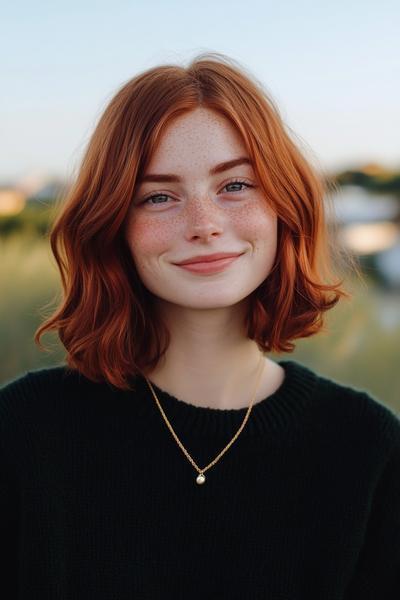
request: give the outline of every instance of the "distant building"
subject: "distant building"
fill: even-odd
[[[58,200],[63,198],[67,190],[67,184],[63,180],[56,178],[52,178],[44,182],[36,189],[31,191],[27,196],[27,202],[50,202]]]
[[[63,199],[68,189],[68,184],[63,180],[59,178],[46,176],[34,177],[33,176],[24,178],[17,182],[0,184],[0,216],[17,214],[23,210],[27,205],[35,202],[43,204],[50,203],[57,200]]]
[[[25,206],[26,202],[26,194],[22,191],[7,185],[2,185],[0,188],[0,216],[5,215],[9,215],[16,214],[22,211]]]
[[[400,228],[399,224],[400,212],[400,204],[394,196],[370,193],[360,187],[350,185],[343,188],[333,197],[334,203],[334,214],[330,213],[330,220],[336,220],[339,225],[339,238],[342,243],[357,256],[370,256],[374,266],[387,286],[396,289],[400,289]]]
[[[334,203],[334,214],[328,214],[330,220],[337,220],[343,225],[348,225],[352,223],[361,223],[383,221],[393,221],[399,217],[400,207],[399,203],[394,196],[380,194],[369,192],[359,186],[351,185],[347,185],[339,190],[333,197]]]

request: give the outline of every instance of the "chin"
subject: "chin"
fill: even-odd
[[[187,309],[208,310],[226,308],[233,306],[246,299],[248,294],[219,294],[204,294],[203,298],[197,291],[197,293],[165,298],[168,302]]]

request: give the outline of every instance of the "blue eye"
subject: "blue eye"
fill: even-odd
[[[226,184],[224,187],[226,188],[229,186],[235,185],[238,186],[246,186],[246,188],[252,188],[253,186],[244,181],[239,180],[235,180]],[[244,191],[241,189],[235,189],[237,190],[232,190],[236,192]]]
[[[158,202],[152,203],[151,201],[161,198],[166,199],[171,198],[169,195],[160,193],[161,194],[154,194],[144,199],[140,204],[152,204],[153,206],[159,204],[165,204],[167,203],[162,201]],[[227,188],[230,186],[235,186],[239,187],[246,186],[246,188],[253,188],[254,186],[244,181],[240,180],[236,180],[229,182],[225,185],[223,189]],[[230,191],[235,193],[243,191],[243,189],[235,189]]]
[[[158,198],[169,198],[169,196],[165,194],[156,194],[144,199],[143,203],[146,203],[150,201],[151,200]],[[158,203],[157,203],[155,204],[160,204]]]

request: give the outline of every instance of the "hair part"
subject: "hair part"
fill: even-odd
[[[250,296],[246,324],[248,336],[265,352],[292,352],[295,346],[293,340],[314,335],[324,327],[324,313],[335,306],[341,297],[351,298],[337,274],[347,265],[358,273],[358,267],[353,258],[337,245],[332,222],[328,228],[324,203],[328,198],[328,192],[322,178],[305,158],[286,130],[277,108],[260,83],[233,60],[219,53],[207,53],[195,57],[188,66],[164,65],[151,68],[125,83],[110,101],[92,134],[75,181],[70,189],[50,230],[50,245],[60,271],[63,297],[58,307],[35,332],[34,340],[42,350],[41,335],[55,329],[67,352],[66,361],[68,366],[96,382],[106,381],[120,389],[131,389],[134,377],[155,367],[168,348],[170,336],[166,326],[158,318],[152,295],[141,282],[125,239],[125,226],[137,183],[144,172],[167,125],[179,116],[200,106],[214,110],[229,119],[244,141],[266,199],[278,216],[278,247],[274,264],[267,278]]]

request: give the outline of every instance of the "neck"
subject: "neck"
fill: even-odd
[[[170,344],[165,355],[153,371],[146,373],[151,382],[174,396],[199,406],[210,406],[216,408],[240,408],[248,406],[254,394],[257,374],[260,367],[260,351],[256,343],[248,338],[244,329],[244,317],[245,305],[240,303],[229,308],[195,310],[181,307],[164,302],[160,307],[163,320],[166,324],[170,333]]]

